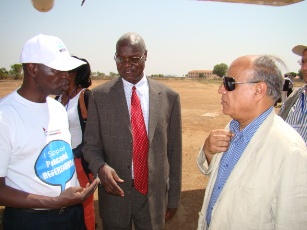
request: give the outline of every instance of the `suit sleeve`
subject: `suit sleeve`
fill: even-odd
[[[180,98],[178,94],[173,106],[169,126],[169,132],[168,153],[169,163],[170,165],[169,184],[170,185],[168,195],[168,208],[178,208],[180,200],[181,187],[182,181],[182,134],[181,113]]]
[[[219,154],[214,154],[214,155],[211,160],[211,162],[209,165],[205,155],[205,154],[203,150],[203,145],[200,149],[199,154],[197,158],[197,165],[200,171],[205,175],[210,176],[210,174],[215,166],[217,162],[217,155]]]
[[[101,128],[100,122],[96,101],[93,94],[90,94],[88,100],[88,117],[84,135],[84,142],[83,153],[85,160],[89,163],[89,167],[93,175],[97,175],[98,171],[101,166],[105,164],[105,161],[103,157],[101,137],[100,126]]]

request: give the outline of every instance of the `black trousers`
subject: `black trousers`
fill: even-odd
[[[83,215],[83,209],[82,205],[74,206],[62,209],[52,210],[45,210],[23,209],[6,207],[4,211],[3,218],[3,224],[4,230],[36,230],[40,229],[47,230],[86,230]]]

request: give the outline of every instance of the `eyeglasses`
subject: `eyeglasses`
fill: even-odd
[[[245,84],[258,83],[262,81],[258,81],[242,82],[235,82],[235,79],[231,77],[227,76],[223,76],[223,84],[224,86],[227,91],[231,91],[235,90],[235,84]]]
[[[298,62],[300,66],[301,64],[301,66],[307,63],[307,59],[300,59]]]
[[[134,64],[138,64],[143,57],[144,57],[145,53],[142,53],[144,54],[140,57],[132,57],[126,58],[119,56],[117,56],[116,52],[114,58],[114,59],[117,64],[123,64],[124,62],[128,62]]]

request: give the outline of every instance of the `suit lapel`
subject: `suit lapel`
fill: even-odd
[[[124,89],[122,81],[120,77],[115,83],[113,87],[110,90],[110,95],[113,100],[118,112],[122,118],[124,122],[130,131],[131,133],[130,117],[127,105]]]
[[[274,121],[275,112],[274,109],[273,110],[269,115],[265,121],[263,123],[258,129],[247,146],[239,160],[235,166],[228,179],[218,199],[218,201],[223,198],[224,195],[230,190],[234,188],[240,179],[241,175],[242,175],[249,164],[252,161],[255,154],[258,154],[258,150],[261,146],[262,145],[265,138],[267,138],[267,131],[270,127]]]
[[[157,124],[158,118],[160,114],[159,112],[161,108],[161,91],[154,80],[148,79],[149,89],[149,129],[148,133],[149,143],[151,143]]]
[[[149,129],[148,133],[149,143],[151,142],[155,131],[160,114],[159,111],[161,108],[161,97],[162,93],[155,81],[148,78],[149,92]],[[123,84],[123,83],[120,77],[115,83],[113,87],[111,87],[110,91],[110,95],[113,100],[113,101],[117,108],[117,110],[126,125],[130,131],[131,132],[131,128],[130,117],[125,96]]]

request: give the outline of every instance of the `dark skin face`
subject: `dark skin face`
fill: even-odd
[[[46,102],[46,98],[50,95],[61,95],[64,91],[68,89],[69,80],[67,79],[69,74],[65,71],[56,70],[42,64],[36,64],[30,63],[26,65],[24,72],[25,74],[23,84],[18,91],[20,95],[29,100],[35,102],[42,103]]]
[[[131,83],[134,84],[138,83],[142,78],[144,74],[145,63],[147,56],[147,51],[142,49],[142,47],[138,44],[131,44],[130,42],[120,43],[116,51],[116,55],[123,58],[127,59],[128,58],[138,57],[140,58],[144,54],[143,58],[136,64],[126,60],[124,63],[116,63],[118,72],[122,78]]]

